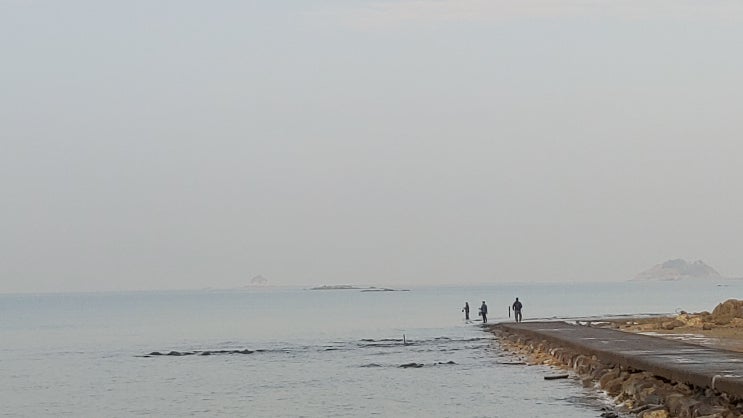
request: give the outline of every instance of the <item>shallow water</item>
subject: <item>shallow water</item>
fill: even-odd
[[[740,282],[717,284],[666,282],[650,283],[569,284],[415,288],[408,292],[311,291],[302,289],[81,294],[1,295],[0,399],[2,416],[334,416],[485,416],[596,417],[607,400],[592,388],[585,389],[574,379],[546,381],[542,377],[555,372],[548,368],[507,364],[519,361],[500,349],[495,338],[476,322],[464,323],[460,309],[467,299],[475,312],[482,298],[489,302],[492,322],[507,319],[507,306],[516,295],[524,302],[525,321],[535,317],[581,317],[628,313],[667,313],[678,309],[711,310],[716,303],[740,293]],[[143,357],[150,352],[237,350],[249,349],[253,353]],[[399,367],[413,362],[423,367]]]

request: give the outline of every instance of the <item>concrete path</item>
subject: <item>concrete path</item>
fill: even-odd
[[[574,325],[563,322],[526,322],[524,323],[501,323],[493,326],[510,332],[541,340],[545,340],[586,355],[595,355],[603,361],[650,372],[673,381],[686,383],[701,387],[708,387],[743,398],[743,353],[739,353],[695,345],[679,341],[603,328]]]

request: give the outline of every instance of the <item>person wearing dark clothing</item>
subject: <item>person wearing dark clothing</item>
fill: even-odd
[[[466,302],[463,309],[462,308],[462,312],[466,313],[465,314],[465,320],[469,320],[469,312],[470,308],[469,307],[468,302]]]
[[[484,300],[480,308],[480,316],[482,317],[483,323],[487,323],[487,315],[488,309],[486,304]]]
[[[516,299],[512,306],[514,313],[514,315],[516,322],[521,322],[522,318],[521,310],[523,306],[521,302],[520,302],[518,298],[516,298]]]

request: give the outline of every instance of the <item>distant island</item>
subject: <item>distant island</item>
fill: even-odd
[[[324,285],[322,286],[315,287],[308,289],[311,290],[341,290],[358,289],[362,289],[362,288],[351,285]]]
[[[409,289],[400,289],[384,288],[380,288],[372,286],[368,287],[360,287],[353,285],[322,285],[324,286],[313,287],[308,290],[359,290],[363,292],[381,292],[404,291],[409,291]]]
[[[640,273],[633,280],[671,280],[694,279],[719,279],[724,278],[716,270],[701,260],[690,262],[683,259],[675,259],[666,261]]]
[[[251,279],[250,285],[253,286],[264,286],[268,284],[268,279],[261,275],[257,275]]]

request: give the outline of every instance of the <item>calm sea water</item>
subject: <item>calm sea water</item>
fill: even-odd
[[[458,287],[424,287],[405,292],[362,292],[354,290],[256,289],[252,290],[20,295],[0,295],[0,415],[17,417],[65,416],[86,417],[172,416],[324,417],[328,416],[513,417],[596,417],[607,400],[602,395],[574,380],[544,381],[549,368],[506,365],[516,359],[499,350],[496,339],[477,322],[465,323],[461,309],[468,300],[473,318],[482,299],[488,301],[491,322],[509,320],[507,307],[517,295],[524,302],[524,318],[569,318],[626,314],[672,313],[680,309],[690,311],[711,310],[724,299],[743,297],[743,281],[719,282],[681,282],[577,284],[522,284]],[[250,349],[252,354],[140,357],[153,351],[232,350]],[[425,365],[419,368],[398,367],[411,362]]]

